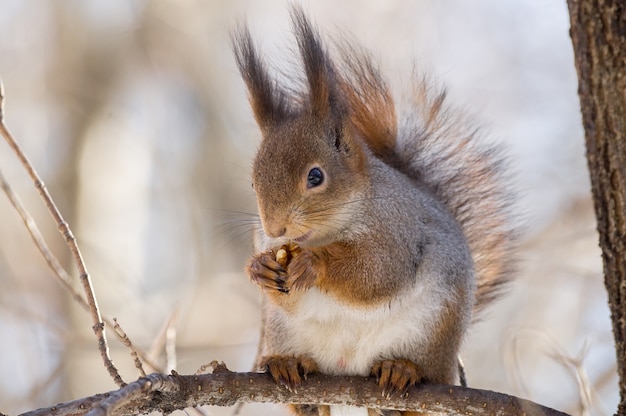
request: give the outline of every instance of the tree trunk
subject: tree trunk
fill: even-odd
[[[571,25],[570,34],[572,38],[579,81],[579,95],[586,140],[587,156],[604,265],[605,283],[607,288],[616,348],[619,378],[620,400],[617,415],[626,415],[626,138],[626,0],[568,0]]]

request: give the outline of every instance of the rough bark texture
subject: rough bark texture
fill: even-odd
[[[571,32],[579,81],[579,95],[586,140],[587,156],[591,179],[593,196],[602,251],[606,286],[608,294],[614,333],[620,383],[620,402],[617,415],[626,415],[626,138],[626,0],[568,0],[571,24]]]
[[[539,405],[526,400],[490,391],[443,385],[419,385],[410,390],[406,396],[392,398],[388,400],[381,397],[381,390],[372,378],[354,377],[331,377],[315,373],[299,387],[297,392],[291,392],[275,383],[266,373],[232,373],[224,367],[220,367],[212,374],[187,376],[177,375],[153,374],[142,378],[118,390],[22,414],[21,416],[96,416],[143,414],[156,410],[166,414],[175,410],[199,405],[231,406],[239,402],[317,404],[349,404],[373,408],[394,408],[403,410],[432,411],[447,415],[554,416],[568,416],[563,413]]]

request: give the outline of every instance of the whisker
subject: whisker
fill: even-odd
[[[318,213],[323,212],[327,212],[331,210],[354,204],[378,200],[384,200],[384,197],[368,197],[366,198],[361,198],[345,202],[341,202],[331,203],[325,205],[319,208],[311,210],[312,209],[301,209],[305,202],[306,201],[301,201],[295,208],[300,211],[305,211],[309,215]]]
[[[223,242],[222,248],[239,246],[246,244],[252,241],[252,237],[254,230],[260,227],[260,219],[259,215],[255,213],[227,210],[214,210],[219,213],[218,218],[211,232],[216,236],[219,241]]]

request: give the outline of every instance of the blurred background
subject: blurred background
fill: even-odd
[[[288,3],[283,0],[142,1],[68,0],[54,1],[0,0],[0,76],[4,82],[6,123],[33,162],[79,240],[103,314],[118,320],[137,347],[150,354],[162,369],[191,374],[212,360],[224,360],[232,370],[250,370],[255,353],[259,324],[259,294],[241,270],[251,252],[249,218],[256,210],[248,179],[251,162],[259,138],[229,46],[228,34],[238,19],[246,19],[275,70],[289,72],[293,44],[289,28]],[[477,116],[497,140],[506,144],[518,176],[519,208],[526,224],[519,278],[510,291],[470,333],[463,352],[470,385],[521,396],[575,415],[602,415],[614,412],[618,399],[614,349],[589,188],[565,0],[489,0],[351,1],[321,0],[302,4],[325,33],[335,36],[350,33],[373,51],[390,79],[402,79],[414,66],[448,85],[451,101]],[[32,243],[18,215],[1,194],[0,215],[0,412],[16,413],[115,389],[100,359],[88,314],[62,289]],[[69,253],[31,183],[7,145],[0,143],[0,169],[36,220],[55,254],[75,274]],[[108,330],[112,356],[127,382],[138,376],[126,349]],[[247,405],[241,414],[280,414],[278,405]],[[204,408],[206,415],[232,415],[232,409]]]

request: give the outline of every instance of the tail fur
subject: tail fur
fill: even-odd
[[[511,278],[515,265],[513,253],[518,235],[511,207],[512,197],[511,186],[506,167],[506,160],[500,147],[487,141],[480,130],[470,118],[447,104],[445,90],[433,88],[425,77],[413,74],[408,96],[397,110],[390,89],[368,53],[362,49],[345,43],[338,45],[340,68],[339,75],[342,89],[349,108],[353,125],[375,155],[413,179],[425,184],[447,207],[461,225],[470,246],[477,273],[477,293],[474,311],[476,316],[499,295]]]
[[[459,111],[448,106],[445,101],[445,91],[431,92],[423,79],[414,82],[411,102],[400,117],[401,121],[396,146],[398,157],[411,173],[429,187],[445,204],[461,225],[470,246],[477,274],[477,292],[474,313],[479,313],[499,295],[511,278],[514,267],[513,252],[518,238],[511,205],[512,199],[511,183],[506,170],[506,160],[500,147],[487,141],[471,119]]]

